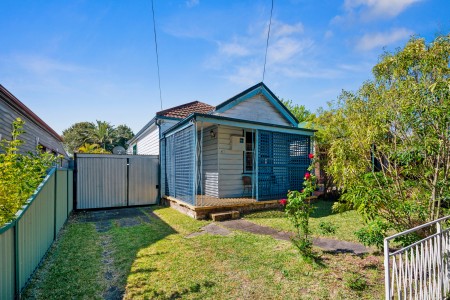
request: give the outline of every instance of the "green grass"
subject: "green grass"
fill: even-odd
[[[37,271],[24,293],[23,298],[28,299],[102,299],[102,290],[106,287],[103,278],[101,256],[102,258],[102,248],[99,242],[99,236],[95,230],[94,225],[78,223],[74,223],[67,224],[61,233],[60,237],[50,250],[42,265]]]
[[[109,287],[98,273],[104,271],[98,249],[99,243],[93,243],[90,252],[95,253],[87,258],[90,262],[89,266],[81,265],[77,267],[77,259],[70,262],[53,258],[64,244],[73,243],[76,249],[86,242],[80,242],[91,234],[99,240],[106,236],[110,236],[108,248],[113,250],[111,254],[115,271],[113,280],[124,292],[124,299],[322,299],[377,299],[382,295],[383,285],[382,258],[374,256],[359,257],[346,254],[334,255],[320,252],[323,266],[304,263],[290,242],[276,240],[271,237],[236,231],[227,236],[218,236],[206,234],[190,238],[186,235],[197,231],[209,222],[194,220],[172,209],[155,207],[154,212],[160,219],[153,218],[151,223],[132,227],[114,227],[106,233],[96,234],[89,225],[74,222],[70,224],[42,267],[46,272],[39,271],[32,284],[27,291],[28,295],[44,295],[46,291],[62,288],[64,284],[60,284],[57,270],[64,269],[67,282],[89,282],[92,287],[79,287],[75,292],[73,283],[62,295],[55,292],[44,298],[52,299],[71,298],[99,298]],[[355,291],[348,287],[345,278],[354,273],[359,273],[368,284],[364,291]],[[78,272],[69,272],[76,268]]]
[[[365,226],[361,217],[356,211],[349,211],[342,213],[333,213],[331,208],[334,202],[329,201],[319,201],[313,204],[316,208],[314,212],[311,214],[310,225],[313,236],[331,238],[354,242],[358,242],[354,232]],[[251,213],[245,215],[245,218],[255,223],[266,226],[269,226],[282,231],[295,231],[292,225],[287,219],[284,211],[278,210],[272,210],[268,211],[264,211]],[[320,221],[330,222],[337,227],[334,235],[323,234],[319,228]]]

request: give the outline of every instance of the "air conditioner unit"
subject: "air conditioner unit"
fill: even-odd
[[[245,151],[245,147],[246,143],[245,141],[245,137],[239,136],[231,136],[231,150],[236,151]]]

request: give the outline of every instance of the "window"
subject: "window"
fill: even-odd
[[[244,132],[246,142],[244,154],[244,173],[248,173],[253,171],[253,149],[254,133],[250,132]]]
[[[133,146],[133,155],[137,155],[137,144],[136,144],[134,145]]]

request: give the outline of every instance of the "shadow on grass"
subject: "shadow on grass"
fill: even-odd
[[[142,261],[146,260],[151,261],[166,253],[158,252],[144,255],[140,254],[140,251],[159,241],[164,239],[173,234],[179,233],[159,217],[153,212],[161,207],[154,207],[128,208],[124,209],[135,213],[125,213],[124,218],[116,217],[111,218],[113,225],[111,229],[101,234],[111,237],[111,243],[104,248],[110,249],[113,263],[114,277],[108,283],[109,288],[105,294],[103,295],[105,299],[121,299],[125,292],[127,281],[130,276],[147,277],[159,270],[155,267],[143,264],[140,264],[133,268],[133,264],[138,260]],[[112,287],[115,288],[113,294],[108,292]],[[153,259],[147,259],[150,255]]]

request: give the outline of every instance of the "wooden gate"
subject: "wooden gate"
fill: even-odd
[[[88,209],[118,207],[155,204],[158,203],[159,175],[159,161],[158,156],[148,155],[115,155],[93,154],[77,154],[75,159],[76,185],[76,209]]]

